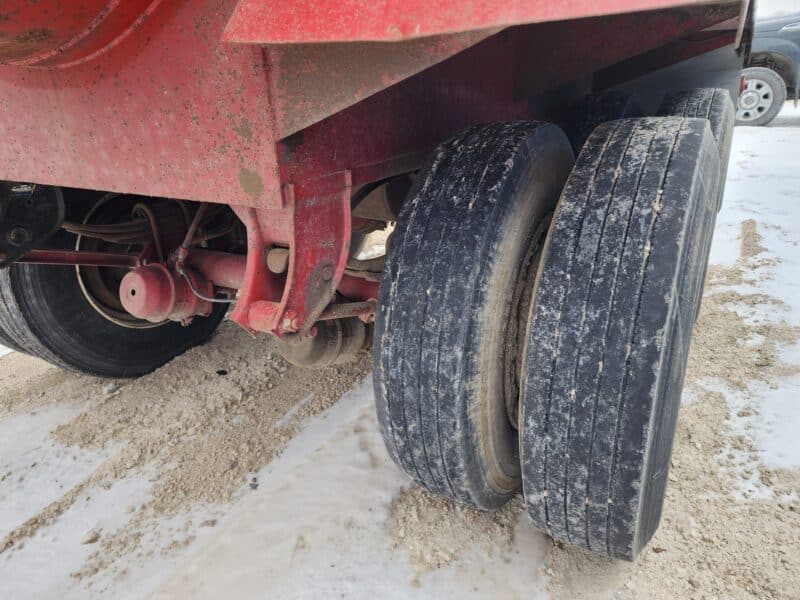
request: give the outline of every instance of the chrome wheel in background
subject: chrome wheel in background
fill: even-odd
[[[741,121],[751,121],[759,117],[771,108],[774,102],[774,92],[769,83],[759,79],[745,79],[745,90],[740,94],[737,109],[737,118]]]
[[[745,80],[744,87],[740,93],[737,101],[736,122],[741,125],[762,126],[772,121],[781,109],[786,99],[786,87],[785,83],[779,74],[765,67],[752,67],[744,70],[742,74]]]

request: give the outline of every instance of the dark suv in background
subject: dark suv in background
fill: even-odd
[[[797,90],[800,83],[800,11],[792,14],[760,20],[756,22],[750,58],[743,72],[744,82],[738,99],[737,112],[737,124],[758,126],[767,124],[774,119],[787,99],[797,100],[800,95]]]

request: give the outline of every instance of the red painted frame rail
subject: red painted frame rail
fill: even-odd
[[[684,34],[736,18],[748,5],[734,0],[707,3],[697,0],[445,0],[436,3],[420,0],[285,0],[277,3],[260,0],[83,0],[5,0],[0,19],[0,179],[229,204],[247,228],[247,259],[215,258],[213,277],[226,287],[242,288],[231,318],[250,331],[310,334],[315,321],[335,313],[335,293],[368,296],[354,299],[364,302],[377,296],[376,285],[344,276],[351,233],[350,197],[360,186],[418,169],[429,151],[452,134],[481,121],[546,118],[548,108],[533,97],[674,41]],[[61,256],[38,254],[39,262],[93,261],[98,266],[131,266],[123,256]],[[274,246],[289,249],[288,272],[277,274],[267,269],[265,255]],[[210,256],[194,268],[211,271]]]

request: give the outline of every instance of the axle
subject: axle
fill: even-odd
[[[120,300],[125,310],[137,318],[153,322],[168,320],[186,322],[194,316],[209,315],[213,302],[228,302],[232,300],[214,297],[216,289],[240,290],[245,280],[247,256],[223,252],[193,248],[186,257],[183,272],[179,272],[174,265],[170,268],[160,263],[146,263],[140,256],[132,254],[67,250],[33,249],[16,262],[32,264],[69,265],[91,267],[129,268],[129,272],[124,276],[120,285]],[[322,321],[356,317],[365,321],[371,320],[375,313],[378,283],[346,274],[340,280],[339,290],[341,295],[353,301],[331,303],[317,318]],[[258,307],[249,319],[255,330],[271,331],[268,326],[269,320],[260,317]],[[291,333],[300,328],[290,321],[281,324],[282,333]]]
[[[120,253],[83,251],[76,250],[72,251],[63,250],[35,249],[30,251],[15,261],[21,263],[59,265],[72,265],[92,267],[122,267],[135,268],[140,266],[142,262],[139,256],[135,255]]]

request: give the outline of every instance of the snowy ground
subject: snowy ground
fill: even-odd
[[[614,563],[557,546],[530,527],[517,501],[494,515],[466,510],[439,501],[411,487],[386,456],[374,418],[367,358],[355,366],[312,375],[288,366],[270,354],[268,345],[226,325],[214,341],[139,381],[110,383],[64,373],[14,352],[0,359],[0,598],[331,598],[557,598],[792,597],[798,588],[798,486],[800,482],[800,346],[797,341],[800,318],[800,167],[800,112],[789,105],[772,127],[736,129],[724,206],[718,220],[703,314],[698,323],[664,519],[654,542],[635,565]]]
[[[800,165],[797,153],[800,147],[800,126],[800,109],[788,104],[768,128],[739,128],[735,129],[734,148],[728,178],[724,208],[718,220],[710,260],[712,264],[731,266],[736,262],[742,220],[755,219],[765,252],[760,255],[769,263],[757,283],[758,291],[783,302],[777,308],[780,316],[793,326],[800,326],[800,254],[797,247],[800,242]],[[800,467],[800,444],[797,434],[800,430],[800,374],[769,385],[759,385],[758,394],[761,402],[760,421],[754,433],[766,465]],[[787,347],[783,358],[790,364],[800,363],[800,345]],[[755,318],[768,319],[777,307],[771,306],[760,310]]]

